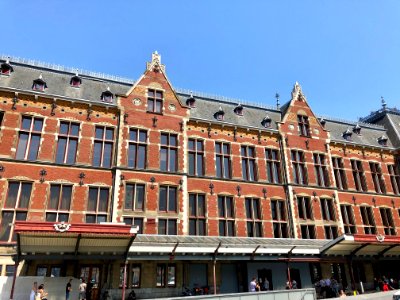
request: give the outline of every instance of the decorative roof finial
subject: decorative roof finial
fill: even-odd
[[[194,92],[190,91],[190,98],[193,98],[193,93]]]
[[[386,109],[387,104],[383,96],[381,96],[381,101],[383,110],[387,110]]]
[[[107,87],[107,91],[110,91],[110,87],[108,85]]]
[[[280,108],[280,104],[279,100],[280,96],[279,93],[277,93],[275,94],[276,102],[276,106],[279,111]]]
[[[161,64],[161,57],[158,53],[158,51],[154,51],[156,52],[152,53],[152,62],[158,62],[156,63]]]
[[[39,79],[43,79],[42,71],[39,76]]]

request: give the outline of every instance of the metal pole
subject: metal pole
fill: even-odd
[[[213,280],[214,288],[214,292],[215,296],[217,294],[216,285],[216,259],[214,259],[213,262]]]
[[[126,281],[127,269],[127,263],[128,265],[127,261],[125,261],[124,266],[123,280],[122,291],[122,300],[126,299],[125,298]]]
[[[14,294],[15,285],[17,272],[18,267],[19,263],[18,258],[15,262],[15,265],[13,277],[12,286],[10,294],[10,300],[13,300]]]
[[[289,262],[287,262],[287,273],[289,285],[287,286],[291,289],[292,286],[291,279],[290,271]]]

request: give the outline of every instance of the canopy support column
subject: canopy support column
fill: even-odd
[[[122,290],[122,299],[124,300],[125,298],[126,286],[127,272],[127,268],[128,262],[129,261],[125,260],[124,265],[123,281]]]
[[[12,286],[10,294],[10,300],[13,300],[14,296],[15,285],[17,273],[18,268],[19,264],[19,258],[17,257],[15,261],[14,270],[12,285]]]

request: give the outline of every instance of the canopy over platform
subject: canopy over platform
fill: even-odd
[[[387,257],[400,256],[400,237],[396,236],[370,235],[358,234],[354,235],[343,235],[328,243],[321,249],[321,255],[352,256],[370,256]]]
[[[154,259],[165,259],[165,256],[185,260],[192,259],[209,260],[217,256],[219,260],[228,260],[243,259],[243,256],[249,256],[253,259],[268,259],[269,255],[272,259],[278,256],[316,256],[320,254],[320,249],[329,241],[325,240],[278,239],[276,238],[258,238],[236,237],[183,236],[149,235],[144,235],[138,234],[129,251],[128,259],[148,259],[149,255]]]
[[[67,259],[81,259],[88,258],[93,259],[97,258],[106,259],[125,259],[132,243],[136,235],[137,230],[129,225],[112,223],[100,224],[72,223],[28,222],[23,221],[19,222],[15,222],[15,232],[17,236],[17,253],[19,260],[24,259],[54,259],[58,258]]]

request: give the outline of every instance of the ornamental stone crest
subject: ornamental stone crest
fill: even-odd
[[[381,243],[384,242],[385,238],[386,237],[381,234],[380,234],[376,235],[376,237],[377,241]]]
[[[69,230],[71,226],[71,224],[66,223],[62,222],[61,223],[57,223],[53,224],[55,231],[60,232],[65,232]]]
[[[152,61],[146,63],[146,69],[150,71],[158,72],[161,70],[164,74],[165,72],[165,65],[161,64],[161,58],[160,54],[156,51],[152,53]]]

